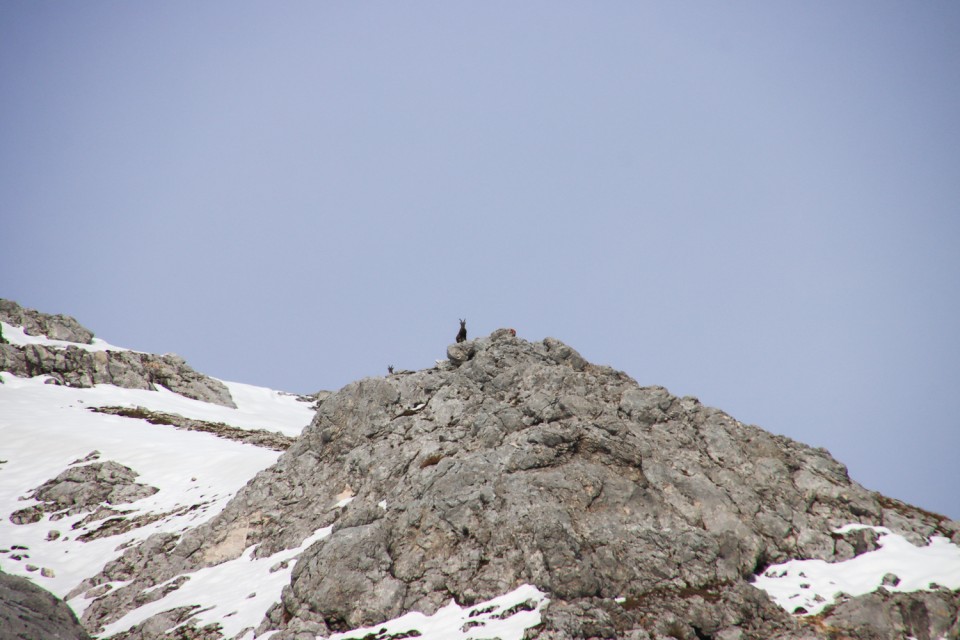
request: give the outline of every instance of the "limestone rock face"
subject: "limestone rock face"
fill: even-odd
[[[832,626],[857,638],[883,640],[890,638],[924,638],[931,639],[960,637],[960,600],[955,593],[943,590],[908,593],[894,593],[881,589],[876,592],[852,599],[837,606],[829,617]]]
[[[93,332],[81,326],[77,320],[69,316],[46,314],[32,309],[24,308],[13,301],[0,298],[0,319],[11,325],[23,327],[25,333],[34,336],[42,335],[55,340],[61,340],[85,344],[90,344],[94,336]]]
[[[0,640],[42,639],[47,640],[89,640],[89,636],[66,604],[48,592],[24,578],[0,573]]]
[[[76,347],[57,348],[34,344],[23,346],[0,344],[0,369],[22,377],[49,375],[56,383],[78,387],[91,387],[97,384],[111,384],[125,388],[152,389],[159,385],[186,397],[235,408],[235,404],[226,386],[220,381],[196,372],[180,357],[174,354],[159,355],[130,351],[89,351]]]
[[[72,467],[38,487],[29,497],[38,500],[39,504],[12,513],[10,519],[16,524],[39,521],[45,513],[53,513],[55,518],[96,510],[104,503],[114,505],[130,503],[157,493],[156,488],[135,482],[137,472],[114,461],[107,461]]]
[[[235,404],[227,388],[222,382],[199,373],[188,366],[184,359],[174,354],[158,355],[126,350],[90,351],[77,346],[55,347],[36,344],[22,346],[0,343],[0,369],[21,377],[48,375],[55,383],[78,387],[90,387],[100,383],[135,389],[153,389],[159,385],[186,397],[234,408]],[[73,318],[59,315],[55,316],[24,308],[11,301],[0,299],[0,319],[12,325],[21,326],[30,335],[45,335],[49,338],[89,345],[94,334],[83,328]]]
[[[541,639],[594,638],[826,638],[840,627],[849,638],[884,637],[858,631],[855,604],[816,624],[801,624],[748,582],[768,565],[794,558],[847,559],[871,549],[875,541],[865,533],[833,534],[834,529],[850,522],[888,526],[919,541],[935,534],[959,539],[957,523],[887,499],[856,484],[828,453],[742,423],[689,397],[677,398],[661,387],[643,387],[621,372],[588,363],[575,350],[555,339],[530,343],[502,329],[487,337],[450,346],[449,360],[432,369],[360,380],[325,398],[310,426],[272,468],[257,475],[214,520],[181,536],[150,541],[152,553],[134,548],[91,583],[130,579],[130,583],[91,603],[83,617],[91,630],[131,609],[145,590],[184,571],[234,558],[254,544],[258,558],[298,546],[317,529],[333,524],[333,534],[302,552],[278,606],[269,612],[259,631],[277,629],[275,640],[295,638],[299,629],[321,634],[377,623],[414,609],[430,614],[451,598],[466,606],[529,583],[550,594],[543,625],[527,634]],[[925,613],[909,602],[910,627],[902,613],[890,628],[949,629],[959,596],[944,593],[945,607],[922,599]],[[895,599],[877,604],[887,612],[902,605]]]

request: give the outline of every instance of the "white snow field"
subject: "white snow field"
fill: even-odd
[[[190,622],[200,627],[216,623],[221,624],[221,633],[228,638],[253,638],[253,632],[273,604],[279,602],[283,586],[289,584],[296,558],[314,542],[329,536],[332,526],[317,531],[296,548],[279,552],[270,557],[257,559],[252,556],[256,545],[248,547],[241,557],[187,575],[188,581],[164,597],[134,610],[105,628],[102,635],[106,637],[125,631],[155,615],[182,606],[200,606]],[[159,590],[168,584],[171,580],[153,587]]]
[[[890,591],[910,592],[945,587],[952,590],[960,589],[960,548],[943,537],[933,536],[927,546],[915,546],[900,535],[893,533],[888,528],[859,524],[850,524],[835,530],[836,534],[862,528],[874,529],[880,536],[877,542],[880,548],[842,562],[832,563],[814,559],[794,560],[768,567],[764,573],[756,577],[753,584],[767,592],[779,605],[793,614],[801,608],[809,615],[817,614],[836,601],[841,594],[856,596],[873,592],[882,585]],[[895,584],[883,584],[886,574],[892,574],[900,581]]]
[[[139,407],[248,429],[261,428],[296,437],[315,414],[313,406],[289,394],[244,384],[225,382],[238,406],[234,409],[187,398],[160,387],[157,391],[125,389],[106,384],[86,389],[47,384],[48,377],[22,378],[0,371],[0,553],[0,568],[7,573],[25,576],[62,598],[83,580],[97,574],[110,561],[120,556],[124,548],[158,532],[182,532],[212,518],[256,473],[274,464],[279,452],[194,431],[179,430],[168,425],[154,425],[142,420],[90,412],[90,407],[111,406]],[[25,496],[72,465],[113,460],[140,473],[135,481],[160,489],[152,497],[115,507],[129,512],[127,520],[149,514],[165,516],[154,522],[124,533],[83,542],[77,538],[99,526],[102,520],[78,526],[87,513],[50,520],[50,513],[36,523],[17,525],[10,521],[10,513],[38,503]],[[55,348],[71,346],[103,350],[120,350],[101,340],[90,346],[25,335],[20,328],[3,323],[3,336],[13,344],[40,344]],[[68,602],[79,616],[89,602],[81,595]],[[79,462],[96,450],[99,456]]]

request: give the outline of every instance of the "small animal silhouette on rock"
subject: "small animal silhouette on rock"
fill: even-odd
[[[460,319],[460,328],[457,334],[456,338],[456,342],[459,343],[464,342],[467,338],[466,319]]]

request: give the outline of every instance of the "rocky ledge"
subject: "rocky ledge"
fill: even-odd
[[[91,387],[97,384],[110,384],[126,388],[153,390],[159,385],[183,396],[232,408],[236,406],[226,386],[220,381],[197,372],[187,365],[184,359],[174,354],[158,355],[127,350],[88,350],[81,345],[90,345],[94,335],[69,316],[45,314],[31,309],[26,309],[9,300],[0,300],[0,319],[10,325],[22,327],[26,334],[74,343],[63,346],[50,346],[39,344],[17,345],[0,342],[0,371],[6,371],[20,377],[49,376],[51,382],[76,387]]]

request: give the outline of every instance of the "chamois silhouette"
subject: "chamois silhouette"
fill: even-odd
[[[459,343],[464,342],[467,338],[466,319],[459,319],[460,327],[459,331],[456,336],[456,342]]]

